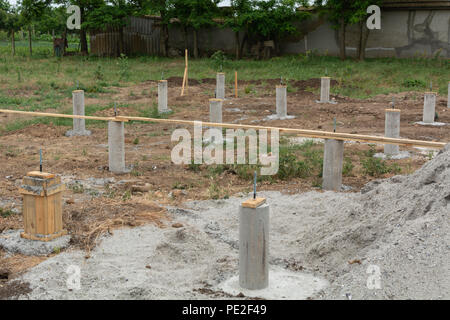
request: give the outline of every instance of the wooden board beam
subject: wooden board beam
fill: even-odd
[[[296,134],[299,136],[311,138],[331,139],[347,141],[355,141],[371,143],[387,144],[391,144],[407,146],[413,146],[440,149],[444,148],[447,142],[438,142],[385,137],[344,133],[331,132],[312,130],[291,128],[275,127],[262,126],[238,124],[221,123],[201,122],[202,126],[236,129],[277,130],[280,132]],[[68,118],[86,119],[108,121],[137,121],[174,124],[194,125],[200,121],[169,119],[163,119],[140,117],[131,116],[109,117],[82,116],[36,112],[19,111],[4,109],[0,109],[0,113],[25,114],[23,115],[38,116]]]

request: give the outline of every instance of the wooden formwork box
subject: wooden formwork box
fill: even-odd
[[[34,171],[28,173],[23,179],[23,183],[19,191],[23,196],[23,214],[24,232],[20,234],[22,238],[41,241],[49,241],[67,234],[67,231],[63,229],[62,216],[62,193],[65,189],[65,185],[61,183],[61,177],[48,173]]]

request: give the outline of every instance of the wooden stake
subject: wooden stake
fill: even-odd
[[[187,83],[186,77],[187,79],[187,68],[185,68],[183,79],[181,94],[182,97],[184,94],[185,86],[186,81]]]
[[[181,95],[182,96],[184,95],[184,91],[188,89],[188,49],[185,49],[185,69],[183,79]]]
[[[236,70],[235,73],[235,98],[238,98],[238,75]]]

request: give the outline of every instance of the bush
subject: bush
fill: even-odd
[[[217,51],[210,57],[213,67],[218,70],[222,71],[221,69],[225,66],[226,62],[227,59],[225,54],[223,51],[219,50],[220,51]]]
[[[426,83],[424,81],[415,79],[406,79],[402,85],[408,88],[422,88],[426,87]]]

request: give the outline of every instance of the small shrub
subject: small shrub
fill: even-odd
[[[11,210],[9,209],[0,208],[0,216],[4,218],[8,217],[14,214],[15,213]]]
[[[350,158],[345,158],[345,159],[343,167],[343,175],[346,176],[350,176],[354,167]]]
[[[102,66],[100,65],[98,65],[97,68],[94,73],[94,78],[98,80],[103,80],[104,78],[104,74],[102,68]]]
[[[221,69],[225,66],[226,60],[226,56],[224,52],[220,50],[218,50],[210,57],[212,64],[214,67],[214,68],[219,70],[222,71]]]
[[[407,79],[403,82],[403,86],[407,87],[408,88],[422,88],[426,87],[426,83],[424,81],[415,79]]]

